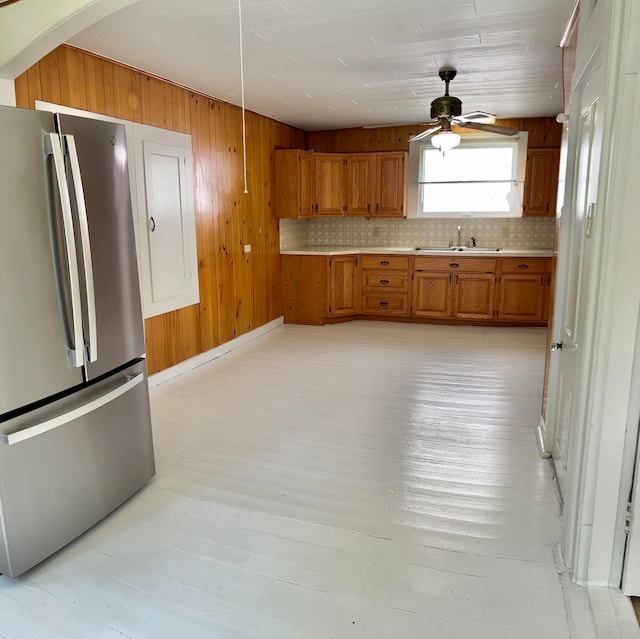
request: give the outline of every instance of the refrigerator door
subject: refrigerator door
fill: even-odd
[[[155,474],[145,363],[141,362],[57,402],[5,423],[0,428],[0,520],[2,527],[0,538],[0,572],[13,578],[52,554],[107,515],[145,484]]]
[[[60,192],[52,155],[50,133],[55,130],[52,114],[0,106],[0,138],[2,145],[0,156],[0,192],[2,196],[2,214],[0,222],[0,297],[2,311],[0,315],[0,415],[82,384],[82,345],[73,343],[82,339],[81,327],[74,328],[71,297],[77,295],[77,267],[71,255],[75,250],[73,237],[69,238],[63,220]],[[64,167],[59,162],[60,184],[64,185]],[[77,345],[77,358],[70,357]]]
[[[65,115],[55,115],[67,153],[71,192],[78,223],[78,251],[81,256],[81,285],[86,301],[84,312],[84,333],[87,346],[87,379],[94,379],[144,354],[145,349],[127,162],[125,131],[123,125]],[[83,222],[88,226],[90,253],[81,245]],[[79,169],[73,163],[73,154],[77,154]],[[76,188],[81,178],[82,192]],[[78,200],[84,196],[84,208]],[[92,318],[96,325],[92,331]]]

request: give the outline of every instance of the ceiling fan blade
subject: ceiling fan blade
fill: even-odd
[[[487,112],[479,111],[474,111],[467,113],[463,114],[454,118],[455,122],[461,121],[466,122],[471,121],[480,123],[491,124],[495,123],[496,117],[492,114]]]
[[[485,124],[477,122],[472,122],[456,121],[455,124],[460,127],[486,131],[503,135],[510,136],[517,135],[520,131],[517,129],[491,124]]]
[[[423,132],[411,137],[409,141],[412,142],[418,141],[426,138],[440,130],[442,127],[442,125],[437,125]]]

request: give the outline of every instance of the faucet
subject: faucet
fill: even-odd
[[[458,225],[457,228],[457,245],[458,247],[462,246],[461,237],[461,225]]]

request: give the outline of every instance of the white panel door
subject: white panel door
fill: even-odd
[[[573,558],[579,533],[578,512],[582,489],[579,479],[584,461],[586,432],[583,394],[590,365],[591,349],[584,344],[588,334],[590,293],[593,255],[592,228],[596,207],[603,124],[600,101],[603,85],[603,66],[597,57],[583,75],[572,96],[578,106],[574,137],[574,172],[567,184],[568,191],[562,219],[561,238],[565,252],[561,273],[563,277],[559,311],[553,330],[554,341],[560,344],[553,415],[555,435],[552,448],[552,454],[561,492],[566,504],[564,522],[563,549],[565,556],[575,570]]]
[[[142,165],[144,178],[143,190],[138,183],[138,210],[142,250],[141,261],[148,264],[142,283],[145,318],[156,315],[198,302],[197,262],[193,197],[191,141],[189,136],[164,131],[151,127],[135,125],[137,171]],[[187,140],[170,143],[162,142],[163,137],[177,135]]]
[[[152,286],[152,297],[154,302],[163,301],[179,294],[189,276],[189,265],[182,236],[186,209],[185,184],[185,154],[183,149],[146,141],[143,144],[147,212],[147,234],[151,264]]]

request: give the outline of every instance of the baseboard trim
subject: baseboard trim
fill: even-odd
[[[284,320],[283,315],[249,332],[231,340],[205,352],[188,359],[176,365],[153,374],[149,376],[149,386],[154,387],[185,373],[222,356],[258,338],[283,325]]]

